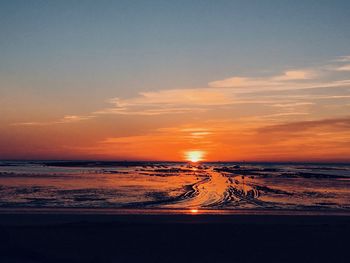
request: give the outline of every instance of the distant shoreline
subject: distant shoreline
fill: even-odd
[[[62,216],[66,215],[76,217],[82,216],[83,217],[99,216],[114,217],[132,217],[136,218],[149,217],[170,217],[168,218],[194,217],[198,218],[203,217],[231,218],[244,217],[285,217],[348,217],[350,220],[350,211],[345,210],[297,210],[278,209],[280,210],[267,209],[199,209],[194,212],[190,209],[171,209],[153,208],[144,209],[132,208],[130,209],[118,208],[40,208],[22,207],[24,208],[0,208],[0,225],[4,215],[9,215],[14,217],[19,216],[31,216],[35,215],[48,216],[48,217],[57,215]]]
[[[168,161],[146,160],[53,160],[38,160],[4,159],[0,159],[0,162],[16,163],[16,162],[20,163],[23,162],[37,164],[44,164],[48,166],[65,166],[69,167],[89,165],[99,165],[108,166],[112,165],[121,166],[134,166],[150,164],[168,163],[169,164],[192,164],[187,161]],[[301,161],[236,161],[203,161],[196,164],[262,164],[270,164],[283,165],[290,164],[301,165],[305,164],[312,165],[312,164],[319,165],[350,165],[350,161],[346,160],[334,160],[324,161],[320,160]],[[0,163],[0,166],[4,165]]]
[[[0,225],[4,226],[9,225],[13,226],[20,225],[46,225],[86,223],[107,223],[130,224],[138,224],[142,223],[151,224],[191,224],[195,223],[216,224],[249,224],[268,225],[272,224],[285,225],[322,225],[343,224],[350,225],[350,213],[321,213],[314,211],[300,211],[276,213],[276,211],[255,211],[255,213],[244,211],[224,211],[227,213],[218,213],[206,211],[202,213],[194,214],[189,211],[182,210],[180,211],[169,210],[163,211],[139,210],[131,211],[113,209],[97,209],[93,211],[90,209],[67,209],[57,210],[41,209],[9,210],[0,209]]]

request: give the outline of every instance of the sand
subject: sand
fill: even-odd
[[[18,211],[6,210],[0,212],[0,262],[162,262],[350,262],[348,250],[350,234],[350,215],[342,215],[292,214],[281,215],[264,213],[248,214],[241,213],[233,214],[166,214],[118,213],[69,210],[65,211]]]

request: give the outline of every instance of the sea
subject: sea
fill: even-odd
[[[322,163],[255,163],[237,162],[193,163],[171,162],[123,162],[101,161],[0,161],[0,209],[109,209],[133,211],[191,211],[195,214],[199,211],[212,211],[219,213],[223,211],[235,212],[239,211],[252,212],[260,211],[289,212],[350,213],[350,164]]]

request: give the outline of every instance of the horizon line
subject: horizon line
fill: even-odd
[[[168,163],[191,163],[190,161],[182,160],[184,161],[168,160],[126,160],[112,160],[104,159],[106,160],[100,159],[0,159],[0,162],[18,162],[22,161],[29,162],[110,162],[123,163],[121,162],[129,163],[133,163],[137,162],[144,163],[161,163],[159,162]],[[277,161],[271,160],[246,160],[248,161],[242,160],[224,160],[222,161],[217,160],[213,161],[203,161],[197,162],[197,164],[204,163],[308,163],[312,164],[313,163],[336,164],[350,164],[350,160],[307,160],[303,161],[299,160],[295,160],[285,161],[281,160]]]

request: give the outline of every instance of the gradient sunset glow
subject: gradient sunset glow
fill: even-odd
[[[225,2],[218,5],[209,0],[199,6],[189,2],[132,5],[126,1],[94,3],[53,3],[30,5],[15,5],[9,1],[1,4],[0,14],[4,22],[1,26],[0,123],[0,159],[67,159],[122,160],[217,161],[350,161],[350,66],[349,3],[342,2],[331,7],[325,3],[286,3],[278,8],[270,2],[252,6],[244,1]],[[329,19],[322,19],[326,9]]]
[[[199,150],[195,150],[193,151],[189,151],[185,152],[185,160],[189,161],[190,162],[196,163],[204,160],[204,158],[205,152]]]

